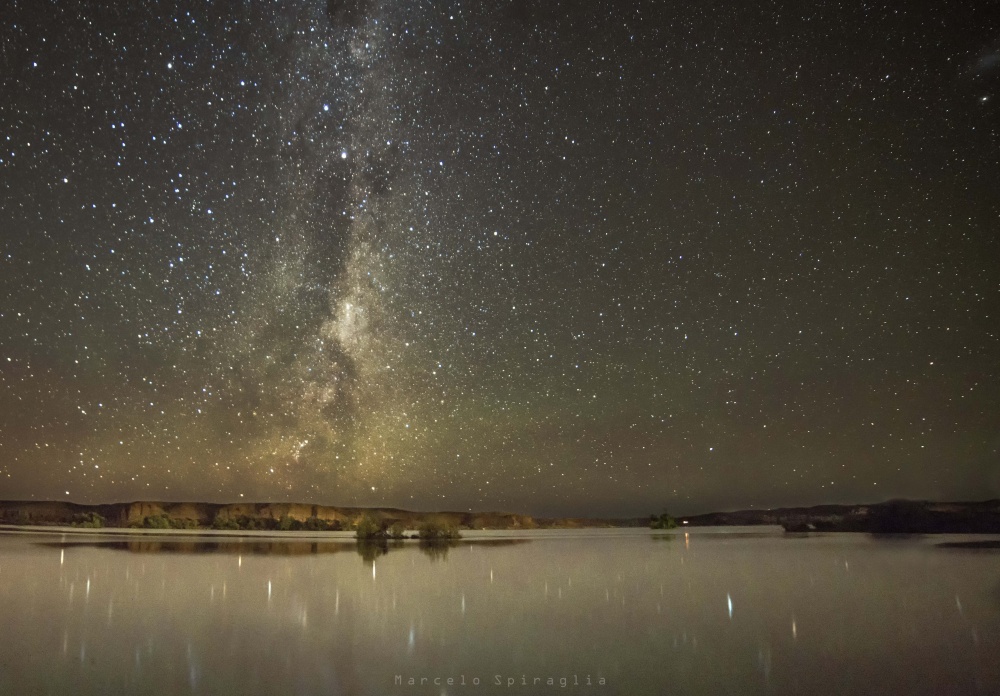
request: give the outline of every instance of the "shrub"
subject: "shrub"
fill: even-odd
[[[451,539],[456,539],[460,537],[458,526],[442,518],[432,518],[423,521],[419,527],[419,537],[424,540]]]
[[[240,528],[237,521],[221,515],[217,515],[214,520],[212,525],[214,529],[225,530],[237,530]]]
[[[330,529],[330,527],[326,521],[314,516],[310,517],[301,525],[304,530],[311,531],[326,531]]]
[[[94,512],[75,514],[70,524],[75,527],[90,528],[102,528],[106,526],[106,521],[104,517]]]
[[[358,521],[356,525],[356,534],[358,539],[384,539],[387,535],[385,523],[381,520],[371,513],[365,513]]]
[[[676,520],[667,513],[665,512],[658,517],[651,515],[650,518],[650,527],[653,529],[673,529],[677,527]]]
[[[389,536],[394,539],[401,539],[405,538],[405,527],[402,523],[397,521],[392,524],[389,528],[388,533]]]
[[[242,515],[236,519],[236,523],[239,529],[246,530],[275,530],[279,529],[280,521],[272,518],[259,517],[253,516]]]
[[[199,526],[197,520],[189,518],[172,518],[164,513],[154,515],[145,516],[141,521],[131,523],[129,527],[134,528],[161,529],[197,529]],[[217,517],[213,527],[219,521]]]
[[[168,529],[172,527],[170,518],[164,514],[158,514],[144,517],[141,527],[152,529]]]
[[[285,514],[278,522],[278,530],[283,531],[299,531],[302,527],[302,523],[299,521]]]

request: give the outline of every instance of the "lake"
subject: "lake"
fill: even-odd
[[[999,537],[875,537],[857,534],[786,535],[779,529],[716,528],[660,533],[643,530],[595,530],[471,533],[455,545],[426,547],[415,542],[359,547],[347,534],[223,535],[6,532],[0,535],[0,614],[4,624],[0,694],[206,694],[261,695],[588,694],[1000,694],[1000,549],[940,545]]]

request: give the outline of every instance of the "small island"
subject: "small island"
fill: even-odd
[[[356,536],[359,541],[401,540],[407,538],[405,525],[399,521],[390,523],[372,512],[366,512],[359,520],[356,526]],[[429,515],[420,521],[417,533],[408,536],[423,541],[445,541],[461,538],[458,526],[452,519],[438,515]]]

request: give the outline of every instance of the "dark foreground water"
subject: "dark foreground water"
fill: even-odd
[[[375,694],[623,694],[1000,694],[1000,549],[940,546],[977,537],[878,538],[841,534],[796,537],[777,532],[736,533],[708,530],[662,534],[634,531],[535,533],[468,539],[450,547],[422,547],[411,541],[397,547],[360,546],[337,535],[273,538],[254,536],[200,537],[14,533],[0,535],[0,694]]]

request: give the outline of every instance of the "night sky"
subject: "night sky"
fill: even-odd
[[[1000,15],[996,1],[927,3],[383,1],[125,3],[6,0],[0,26],[0,498],[104,502],[133,500],[282,501],[558,514],[640,514],[910,498],[983,499],[1000,495]]]

